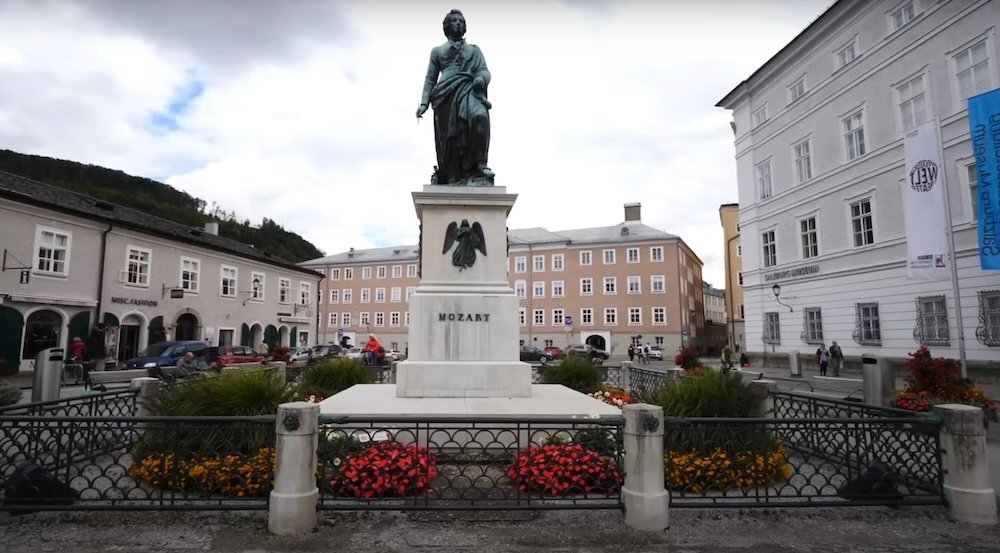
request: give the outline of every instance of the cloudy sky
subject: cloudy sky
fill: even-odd
[[[0,0],[0,148],[100,165],[165,182],[256,222],[265,216],[302,235],[327,252],[416,242],[418,233],[410,192],[427,183],[435,161],[432,118],[414,119],[430,49],[444,41],[440,22],[451,7],[462,9],[468,21],[468,41],[481,47],[493,76],[490,88],[492,131],[490,162],[498,184],[520,195],[508,222],[511,228],[541,226],[553,231],[621,223],[624,202],[642,202],[642,222],[682,237],[705,262],[704,279],[723,285],[722,237],[717,206],[737,200],[730,115],[713,105],[819,15],[832,0],[491,1],[167,0]]]

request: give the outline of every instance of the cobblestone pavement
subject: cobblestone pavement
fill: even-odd
[[[257,553],[332,551],[337,552],[425,552],[444,553],[465,551],[506,552],[627,552],[670,551],[675,553],[836,552],[894,553],[915,552],[996,552],[1000,546],[1000,527],[983,527],[948,521],[942,509],[820,508],[795,510],[673,510],[670,530],[646,534],[625,528],[620,512],[599,512],[370,513],[322,513],[318,531],[302,537],[279,537],[268,534],[265,513],[218,512],[39,513],[17,517],[0,516],[0,552],[71,551],[89,552],[164,551],[210,551]]]

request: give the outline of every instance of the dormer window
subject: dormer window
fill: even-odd
[[[621,230],[621,236],[629,236],[630,232],[628,228],[627,227],[623,227]]]

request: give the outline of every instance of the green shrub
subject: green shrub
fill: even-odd
[[[16,404],[22,397],[22,392],[16,385],[10,384],[4,384],[0,383],[0,407]]]
[[[592,393],[598,390],[602,383],[602,369],[594,364],[588,359],[581,357],[570,357],[562,361],[557,365],[550,368],[542,374],[542,382],[546,384],[560,384],[584,393]]]
[[[312,394],[324,397],[329,397],[354,385],[372,383],[373,375],[359,359],[336,358],[334,359],[325,359],[306,369],[301,378],[299,395],[303,396],[303,391],[308,391],[305,397]]]

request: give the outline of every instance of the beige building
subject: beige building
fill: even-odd
[[[509,230],[507,259],[509,283],[520,298],[521,343],[542,347],[589,343],[623,356],[630,342],[656,344],[673,353],[683,343],[698,344],[704,323],[704,313],[701,276],[702,262],[681,238],[642,224],[639,204],[626,204],[624,222],[614,226],[555,231],[537,228]],[[409,245],[344,252],[302,263],[303,267],[323,272],[327,277],[321,284],[319,341],[359,345],[371,334],[377,335],[385,347],[404,351],[408,348],[409,296],[420,283],[418,246]]]
[[[725,270],[725,303],[727,315],[728,334],[728,342],[733,349],[738,352],[744,351],[746,346],[744,316],[745,314],[743,288],[742,261],[742,248],[740,236],[739,203],[722,204],[719,209],[720,219],[724,234]]]

